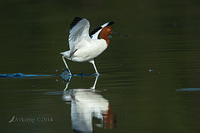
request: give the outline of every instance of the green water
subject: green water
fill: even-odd
[[[197,90],[200,88],[200,24],[200,2],[195,0],[187,1],[168,1],[148,0],[144,1],[134,0],[87,1],[47,0],[36,1],[30,0],[8,0],[0,2],[0,42],[1,46],[0,51],[0,74],[13,73],[34,74],[60,74],[65,68],[59,53],[68,49],[68,35],[69,25],[73,18],[77,16],[84,17],[90,21],[91,29],[95,28],[108,21],[114,21],[115,23],[112,27],[113,31],[131,35],[127,37],[113,35],[108,49],[95,60],[96,65],[101,75],[98,80],[96,86],[96,93],[106,99],[110,104],[115,123],[112,129],[99,128],[93,124],[93,133],[111,132],[120,133],[124,132],[151,133],[167,133],[171,132],[176,133],[195,133],[200,131],[199,123],[200,119],[199,113],[200,109],[200,91]],[[71,103],[63,100],[63,90],[67,82],[63,81],[59,76],[55,77],[16,79],[0,78],[0,131],[7,133],[33,133],[37,132],[62,133],[73,133],[71,117]],[[80,88],[88,88],[92,86],[95,80],[93,76],[71,78],[68,88],[70,90]],[[74,74],[85,73],[94,73],[94,69],[90,63],[75,63],[68,61],[69,68]],[[192,88],[188,91],[176,91],[184,88]],[[13,118],[18,118],[13,122],[9,122]]]

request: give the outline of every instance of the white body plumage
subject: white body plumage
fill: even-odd
[[[93,60],[93,59],[101,54],[107,47],[106,41],[103,39],[82,39],[74,48],[75,50],[78,49],[76,52],[71,51],[71,50],[64,52],[61,53],[63,56],[69,60],[76,62],[84,62]],[[73,54],[74,55],[70,57],[71,53],[73,53]]]

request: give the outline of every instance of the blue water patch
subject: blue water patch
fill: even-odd
[[[55,76],[59,76],[57,74],[49,75],[41,75],[27,74],[19,73],[15,73],[13,74],[0,74],[0,78],[22,78],[35,77],[44,77]]]
[[[176,91],[200,91],[200,88],[183,88],[181,89],[176,89]]]

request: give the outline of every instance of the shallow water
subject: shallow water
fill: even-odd
[[[22,0],[14,1],[8,1],[0,2],[1,7],[0,40],[1,45],[0,52],[1,57],[0,74],[7,74],[22,73],[26,75],[57,75],[55,76],[17,78],[0,78],[0,92],[1,99],[0,104],[1,108],[0,115],[0,130],[7,133],[12,132],[20,133],[33,132],[47,132],[51,133],[60,132],[73,132],[75,129],[74,123],[80,120],[84,123],[78,125],[79,130],[84,129],[84,124],[89,123],[91,128],[87,132],[114,132],[118,133],[125,132],[173,132],[180,133],[189,132],[194,133],[200,130],[199,124],[200,118],[198,114],[200,110],[199,101],[200,89],[200,44],[199,34],[200,36],[199,15],[200,3],[197,1],[174,1],[160,2],[156,0],[150,1],[133,1],[129,0],[121,1],[108,1],[110,2],[98,1],[97,3],[86,1],[76,2],[78,1],[26,1]],[[112,35],[111,42],[107,50],[95,60],[98,70],[102,75],[98,77],[95,90],[89,90],[94,85],[96,76],[73,76],[69,82],[64,81],[59,75],[63,72],[65,68],[59,53],[68,49],[67,42],[68,31],[70,22],[75,16],[79,16],[89,18],[91,25],[91,30],[108,21],[116,21],[112,27],[113,31],[130,35],[127,37]],[[75,63],[68,61],[68,64],[73,74],[93,74],[94,72],[92,65],[88,63]],[[75,119],[74,114],[80,114],[85,117],[84,109],[90,109],[90,107],[97,107],[91,109],[90,113],[98,118]],[[102,120],[103,114],[98,112],[110,112],[107,119],[107,124]],[[71,107],[76,107],[80,112],[72,111]],[[81,110],[79,103],[84,106]],[[69,87],[64,91],[67,83]],[[79,94],[78,90],[84,91]],[[92,123],[87,122],[92,119]],[[112,123],[109,127],[108,122]],[[97,101],[105,101],[101,103]]]

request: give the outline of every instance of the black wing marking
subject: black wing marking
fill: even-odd
[[[75,17],[71,23],[70,26],[70,30],[80,21],[83,19],[79,17]]]
[[[90,33],[89,35],[90,37],[102,28],[103,27],[99,27],[95,29],[91,32]]]

